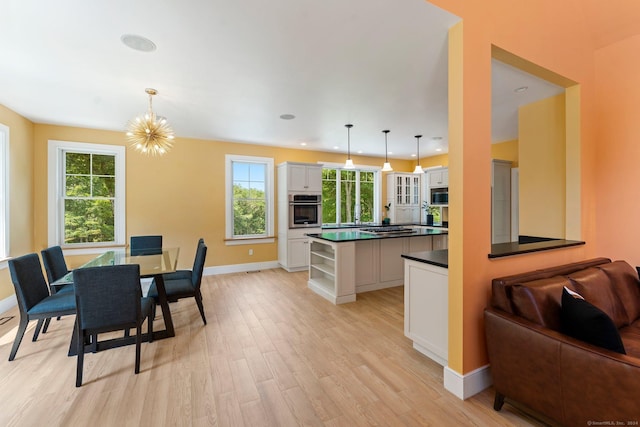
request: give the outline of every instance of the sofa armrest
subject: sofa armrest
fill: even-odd
[[[485,311],[485,326],[490,363],[496,392],[522,403],[566,425],[587,425],[587,421],[639,421],[638,400],[640,393],[640,359],[596,347],[535,324],[517,316],[488,307]]]
[[[563,421],[562,404],[562,394],[558,379],[561,373],[560,357],[561,341],[554,336],[549,336],[546,332],[553,332],[517,316],[490,308],[485,311],[485,328],[487,347],[494,387],[497,393],[524,404],[530,408],[558,421]]]

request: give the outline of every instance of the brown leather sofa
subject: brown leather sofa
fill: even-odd
[[[562,425],[573,426],[606,425],[637,425],[640,420],[640,288],[637,271],[624,261],[614,261],[604,258],[590,260],[494,279],[490,306],[485,311],[485,327],[488,351],[495,392],[494,410],[500,411],[506,399]],[[561,299],[564,286],[578,293],[609,316],[618,329],[627,354],[617,353],[570,337],[561,333]]]

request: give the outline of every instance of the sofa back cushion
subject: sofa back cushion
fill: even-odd
[[[616,261],[611,263],[605,264],[598,266],[609,277],[611,282],[614,287],[614,291],[624,307],[628,318],[627,324],[631,324],[635,321],[640,318],[640,286],[637,271],[627,263],[623,261]]]
[[[602,268],[591,267],[567,275],[573,285],[568,287],[579,293],[587,301],[606,313],[612,320],[618,329],[629,324],[629,318],[625,309],[617,294],[617,289],[612,283],[611,279]]]
[[[515,314],[523,317],[528,320],[540,325],[557,331],[561,331],[561,300],[564,287],[574,288],[568,278],[561,276],[556,276],[550,278],[540,279],[518,284],[512,285],[512,303]]]

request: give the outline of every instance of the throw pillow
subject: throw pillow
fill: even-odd
[[[623,344],[618,331],[610,317],[601,310],[580,297],[575,297],[565,288],[563,289],[562,300],[561,321],[563,333],[572,337],[622,354],[626,354]]]

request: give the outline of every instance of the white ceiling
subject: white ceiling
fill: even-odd
[[[408,159],[417,150],[414,135],[421,134],[420,157],[447,151],[447,29],[460,19],[422,0],[200,0],[161,2],[147,0],[95,2],[83,0],[3,0],[0,29],[0,103],[35,122],[122,131],[128,120],[147,110],[147,86],[159,91],[153,102],[155,112],[166,117],[176,133],[176,143],[183,137],[292,147],[324,151],[346,152],[346,122],[355,124],[351,132],[351,152],[384,157],[384,129],[389,129],[389,157]],[[558,88],[494,61],[494,142],[517,138],[516,106],[557,93]],[[119,40],[123,34],[137,34],[153,41],[158,49],[148,54],[130,49]],[[295,120],[281,120],[280,114],[295,114]],[[528,86],[526,93],[514,94],[514,88]]]

